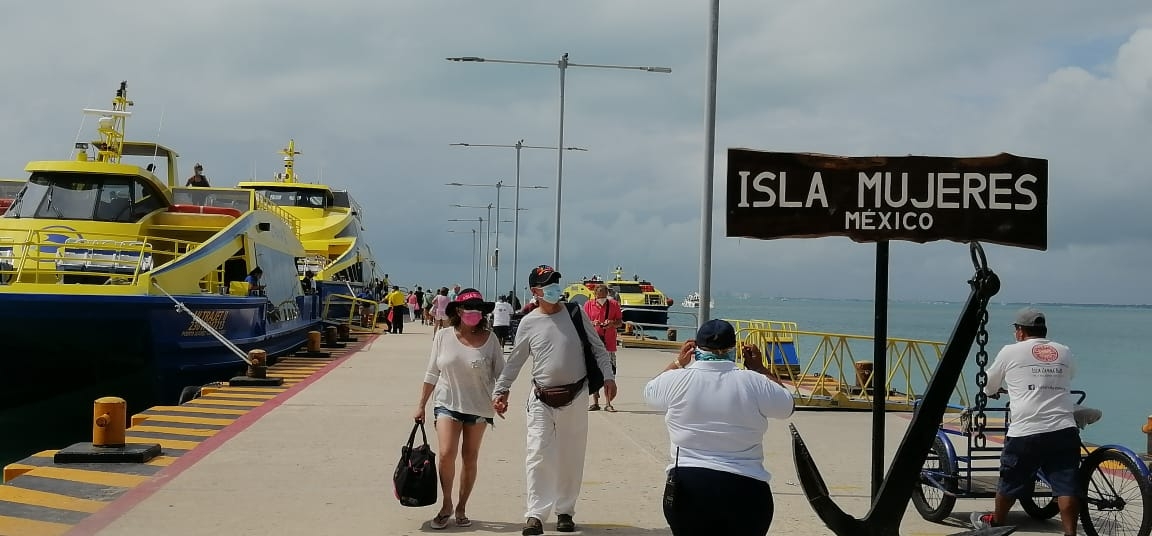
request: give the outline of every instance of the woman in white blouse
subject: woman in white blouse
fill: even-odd
[[[486,424],[493,424],[494,412],[490,396],[496,380],[504,366],[503,353],[496,337],[492,335],[486,317],[492,311],[495,304],[483,300],[481,293],[474,289],[464,289],[446,308],[446,316],[453,329],[441,329],[435,334],[428,366],[414,418],[419,422],[425,421],[427,403],[430,397],[434,400],[435,426],[438,440],[439,474],[443,498],[441,509],[429,525],[434,529],[445,529],[454,513],[456,526],[469,527],[472,523],[466,515],[466,506],[477,477],[477,461]],[[453,506],[452,493],[458,456],[462,464],[458,501]]]

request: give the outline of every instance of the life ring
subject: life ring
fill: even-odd
[[[237,209],[226,207],[219,207],[199,205],[175,204],[169,207],[168,212],[226,215],[235,218],[241,217],[241,212]]]
[[[0,215],[3,215],[10,206],[14,203],[14,199],[10,198],[0,198]]]

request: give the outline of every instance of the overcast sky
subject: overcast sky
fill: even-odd
[[[450,142],[555,146],[558,132],[558,71],[553,67],[446,62],[447,55],[555,62],[566,51],[576,63],[669,66],[671,74],[572,68],[568,70],[565,145],[588,148],[565,157],[561,271],[570,277],[609,272],[617,263],[679,297],[697,287],[701,191],[703,183],[705,57],[708,1],[615,0],[567,2],[208,0],[180,3],[126,0],[104,5],[61,0],[11,4],[0,18],[0,97],[6,119],[0,133],[0,176],[22,177],[26,161],[67,157],[78,132],[82,107],[106,107],[120,80],[128,80],[135,113],[128,126],[129,138],[158,139],[180,152],[183,176],[199,161],[215,186],[279,171],[278,149],[295,137],[302,177],[349,188],[365,207],[366,226],[376,255],[395,281],[405,285],[472,284],[469,224],[446,221],[484,216],[484,210],[449,207],[495,203],[495,188],[449,188],[444,182],[513,183],[514,150],[449,147]],[[1049,159],[1049,249],[1043,252],[988,245],[989,261],[1005,283],[998,299],[1023,302],[1152,303],[1152,216],[1152,5],[1146,0],[1112,0],[1106,5],[1073,1],[937,2],[882,0],[867,2],[736,0],[721,3],[713,290],[774,296],[869,298],[873,289],[874,246],[836,238],[764,241],[724,238],[723,191],[727,147],[856,155],[984,155],[1004,152]],[[899,299],[963,299],[972,270],[964,244],[893,244],[891,297]],[[522,190],[517,280],[523,284],[528,266],[552,262],[556,152],[524,149],[520,184],[548,186],[548,190]],[[512,224],[501,224],[502,291],[511,285]],[[513,189],[504,189],[500,204],[511,207]],[[82,137],[95,134],[90,121]]]

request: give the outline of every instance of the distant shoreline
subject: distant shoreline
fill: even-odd
[[[1002,306],[1008,306],[1067,307],[1110,308],[1125,309],[1152,309],[1152,304],[1119,304],[1097,303],[1051,302],[993,302],[993,305]],[[728,298],[740,300],[760,300],[785,301],[789,300],[802,301],[841,302],[871,303],[875,300],[863,298],[831,298],[809,297],[779,296],[752,296],[748,298],[742,298],[743,293],[720,292],[713,294],[712,298]],[[954,305],[964,303],[959,301],[922,299],[923,300],[890,298],[888,303]]]

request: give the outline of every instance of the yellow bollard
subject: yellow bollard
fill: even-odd
[[[346,323],[342,323],[337,326],[338,332],[339,340],[344,341],[348,340],[350,337],[350,326]]]
[[[123,398],[115,397],[103,397],[95,400],[93,411],[93,433],[92,446],[97,447],[124,447],[126,442],[126,402]]]
[[[267,355],[266,351],[259,349],[255,349],[248,352],[248,357],[251,363],[248,367],[247,376],[251,378],[257,378],[262,379],[267,377]]]
[[[338,329],[334,326],[327,326],[325,329],[325,344],[329,346],[336,346],[338,343]]]
[[[309,331],[308,334],[307,350],[311,353],[320,352],[321,344],[321,333],[318,331]]]

